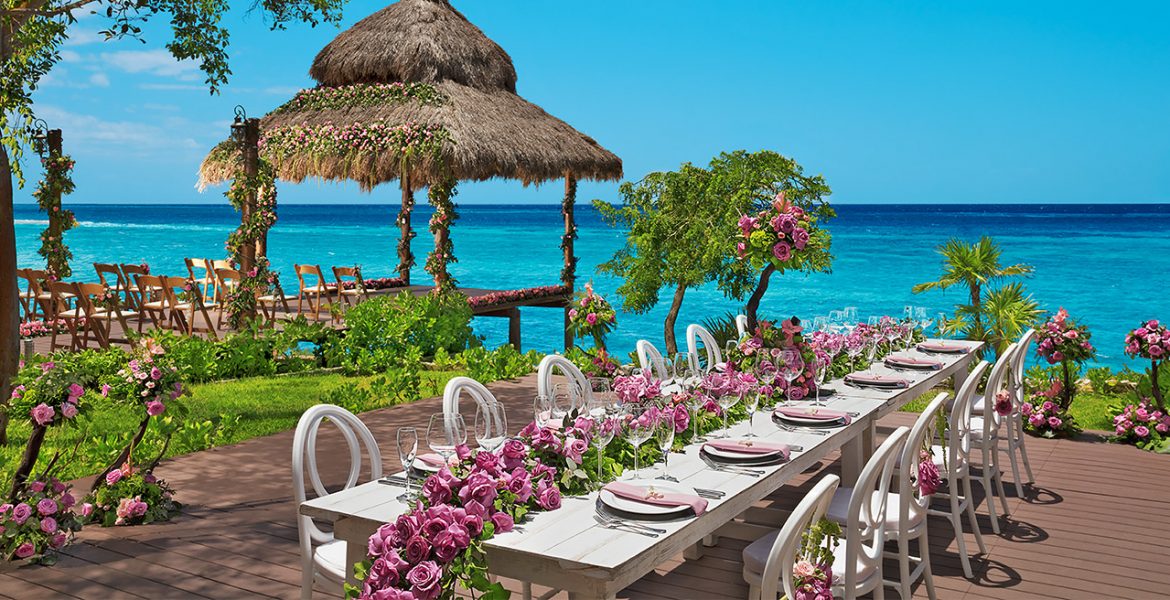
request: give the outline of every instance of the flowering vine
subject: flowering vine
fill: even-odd
[[[566,181],[566,192],[562,204],[562,214],[565,218],[566,224],[566,231],[562,238],[560,246],[564,257],[564,264],[561,274],[561,281],[566,286],[573,287],[575,280],[575,270],[579,259],[574,254],[574,241],[578,238],[577,227],[572,218],[577,188],[577,180],[569,177]]]
[[[456,195],[455,182],[453,178],[447,177],[428,186],[428,200],[435,210],[429,221],[429,228],[434,236],[435,244],[433,251],[429,253],[424,268],[434,279],[436,289],[443,291],[453,289],[456,285],[456,280],[448,273],[447,264],[457,261],[453,253],[453,244],[450,239],[449,228],[458,217],[452,198]]]
[[[232,206],[243,214],[240,226],[228,236],[225,245],[229,258],[236,265],[242,265],[246,248],[255,246],[277,221],[277,192],[274,168],[262,157],[257,157],[256,173],[250,174],[246,171],[242,153],[236,144],[228,142],[221,146],[223,152],[234,155],[233,182],[224,194]],[[267,293],[276,283],[276,275],[268,269],[268,261],[262,257],[257,257],[252,268],[241,274],[240,286],[226,293],[223,299],[230,326],[237,329],[256,313],[257,298]]]
[[[70,175],[75,163],[68,155],[53,155],[41,160],[45,170],[44,178],[33,193],[39,207],[48,217],[48,225],[41,235],[41,246],[37,253],[46,259],[46,272],[57,281],[72,276],[72,271],[68,263],[73,255],[64,242],[63,236],[66,231],[76,226],[77,222],[72,211],[61,209],[62,197],[73,192],[75,187]]]
[[[447,100],[433,85],[414,82],[409,83],[396,82],[387,84],[357,84],[334,87],[323,86],[301,90],[289,101],[274,110],[273,115],[294,110],[317,110],[402,104],[413,101],[420,105],[441,105]]]
[[[387,152],[401,154],[405,158],[426,154],[437,155],[443,143],[449,139],[449,133],[441,126],[409,122],[396,125],[377,121],[369,123],[355,123],[340,126],[329,122],[318,125],[301,124],[271,128],[265,131],[260,141],[261,152],[271,160],[278,162],[295,154],[304,152],[316,157],[338,157],[351,158],[355,155],[373,155]]]

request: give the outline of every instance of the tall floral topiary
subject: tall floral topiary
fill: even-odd
[[[1056,395],[1063,410],[1067,411],[1071,406],[1075,398],[1077,381],[1082,365],[1096,356],[1096,351],[1090,340],[1091,334],[1087,327],[1071,319],[1064,308],[1060,308],[1057,313],[1053,316],[1038,329],[1036,354],[1050,364],[1059,366],[1061,389]]]
[[[578,294],[574,301],[573,307],[568,311],[568,329],[577,338],[592,337],[596,348],[600,353],[606,351],[605,338],[616,326],[616,312],[608,301],[594,291],[591,283],[587,283],[583,291]]]
[[[11,393],[9,410],[18,415],[27,415],[31,431],[23,456],[14,473],[12,486],[9,496],[13,500],[26,492],[26,484],[38,461],[45,436],[50,428],[65,425],[73,425],[87,405],[83,400],[93,380],[84,373],[65,365],[59,366],[54,362],[49,361],[24,369],[17,377],[16,384]]]
[[[1167,412],[1164,395],[1159,378],[1159,373],[1170,355],[1170,329],[1157,320],[1152,319],[1144,323],[1127,334],[1125,341],[1125,351],[1128,356],[1145,359],[1151,362],[1147,372],[1149,378],[1150,396],[1157,409],[1163,413]]]
[[[62,197],[73,192],[75,186],[70,175],[75,163],[69,155],[51,155],[41,161],[45,169],[44,178],[33,193],[39,207],[48,216],[48,225],[41,235],[41,246],[37,252],[46,260],[46,271],[53,279],[60,280],[70,277],[72,272],[69,262],[73,254],[64,243],[64,233],[76,226],[77,222],[72,211],[62,209]]]

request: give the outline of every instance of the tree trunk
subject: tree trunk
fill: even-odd
[[[677,318],[686,290],[686,286],[680,284],[675,291],[671,305],[664,322],[665,349],[668,355],[677,354],[677,344],[674,330]]]
[[[770,277],[776,270],[773,264],[768,264],[761,273],[759,281],[746,306],[747,326],[749,332],[754,331],[758,325],[758,311],[759,305],[768,287]]]
[[[1166,409],[1158,378],[1160,367],[1159,361],[1152,359],[1150,372],[1151,394],[1158,409],[1165,413]]]
[[[128,460],[133,450],[142,440],[148,428],[151,416],[147,415],[141,422],[138,430],[135,436],[127,446],[123,448],[117,459],[101,473],[97,476],[91,488],[91,492],[95,492],[105,480],[105,478],[113,469],[118,468]]]
[[[8,409],[11,389],[11,380],[17,371],[20,355],[19,325],[20,321],[19,294],[16,282],[16,248],[14,227],[12,171],[6,148],[0,146],[0,281],[9,283],[0,286],[0,367],[0,446],[7,445]]]
[[[970,288],[970,301],[973,308],[973,332],[978,340],[983,340],[987,337],[982,325],[981,292],[981,286],[977,283]]]
[[[1072,379],[1072,373],[1070,369],[1068,361],[1062,361],[1061,363],[1063,378],[1063,386],[1061,402],[1063,411],[1067,411],[1071,406],[1075,392],[1075,383]]]
[[[13,484],[9,495],[10,501],[14,502],[18,493],[22,490],[38,459],[40,450],[44,440],[47,427],[34,424],[33,428],[22,459],[13,476]]]

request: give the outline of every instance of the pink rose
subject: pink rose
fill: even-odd
[[[35,546],[30,542],[25,542],[18,546],[15,552],[15,556],[18,558],[27,558],[33,556],[36,552]]]
[[[556,510],[560,508],[561,504],[561,495],[558,488],[554,485],[549,485],[547,480],[541,481],[540,488],[538,491],[537,502],[544,510]]]
[[[686,430],[689,426],[690,414],[685,405],[679,404],[674,408],[673,417],[675,432],[680,433]]]
[[[30,413],[34,421],[40,426],[45,426],[54,420],[55,410],[51,407],[44,403],[41,403],[31,409]]]
[[[590,325],[595,325],[597,322],[597,314],[591,312],[586,315],[586,322]]]
[[[799,560],[793,567],[793,575],[799,578],[805,578],[814,576],[816,573],[816,566],[807,560]]]
[[[29,484],[29,488],[32,492],[37,493],[42,492],[46,487],[44,482],[40,481],[35,481]]]
[[[1134,434],[1141,438],[1145,438],[1149,436],[1149,430],[1145,425],[1140,425],[1134,428]]]
[[[40,530],[47,534],[52,534],[56,533],[58,526],[57,522],[54,518],[50,517],[44,517],[40,522]]]
[[[151,400],[146,405],[146,409],[149,416],[156,416],[162,414],[166,408],[164,404],[160,401],[156,400]]]
[[[83,517],[88,517],[92,514],[94,507],[92,503],[83,503],[81,508],[81,512]]]
[[[54,549],[58,549],[65,545],[67,540],[67,536],[65,532],[57,532],[51,539],[49,543],[50,547]]]
[[[23,524],[32,514],[32,507],[23,502],[16,505],[13,509],[12,516],[12,520],[18,524]]]
[[[406,580],[411,586],[411,591],[421,600],[432,600],[440,594],[441,590],[440,584],[443,570],[433,561],[423,561],[415,566],[407,573]]]
[[[55,514],[58,510],[57,502],[49,498],[42,498],[37,504],[37,511],[40,515],[45,516]]]
[[[1062,425],[1062,420],[1056,416],[1048,417],[1048,425],[1053,429],[1059,429]]]
[[[779,242],[773,246],[772,250],[774,258],[781,262],[786,262],[790,260],[792,256],[792,248],[787,242]]]
[[[578,313],[577,309],[574,308],[569,310],[569,315],[570,319],[574,319],[577,317]]]
[[[71,419],[75,417],[79,413],[78,409],[75,404],[70,403],[66,403],[62,408],[62,414],[64,418]]]
[[[510,531],[514,528],[514,521],[512,517],[505,512],[500,511],[495,513],[491,516],[491,520],[494,526],[496,533],[502,533]]]
[[[108,397],[110,390],[111,392],[111,388],[112,387],[107,384],[103,384],[101,388],[101,392],[100,392],[103,397]]]
[[[462,523],[453,523],[435,537],[434,542],[436,556],[441,560],[445,562],[449,562],[470,545],[470,532]]]
[[[113,469],[106,475],[105,480],[108,486],[112,486],[118,483],[122,479],[123,475],[120,469]]]

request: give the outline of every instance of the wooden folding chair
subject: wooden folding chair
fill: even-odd
[[[163,293],[167,300],[171,319],[178,329],[189,335],[197,333],[207,333],[212,340],[218,340],[215,324],[211,318],[204,304],[199,286],[193,281],[172,277],[163,277]],[[190,295],[190,300],[180,300],[178,290],[182,290]],[[197,327],[197,319],[201,315],[207,327],[203,328]]]
[[[303,313],[303,305],[308,304],[309,308],[313,310],[313,318],[319,321],[323,300],[331,300],[329,289],[325,286],[325,280],[319,265],[304,265],[294,264],[299,283],[299,294],[297,300],[297,311],[299,315]],[[312,276],[316,278],[316,282],[311,285],[306,283],[306,276]]]
[[[22,321],[30,321],[39,317],[43,318],[44,316],[36,300],[36,286],[33,281],[28,269],[16,269],[17,279],[25,279],[25,287],[21,289],[17,281],[18,291],[18,297],[22,314]]]
[[[238,270],[222,268],[215,268],[213,273],[217,283],[217,290],[224,295],[219,298],[218,309],[218,314],[216,322],[216,328],[223,328],[224,316],[226,312],[226,295],[232,291],[239,288],[242,283],[242,275]]]
[[[276,314],[278,306],[283,309],[286,315],[291,313],[289,302],[298,296],[286,295],[280,283],[278,278],[274,278],[274,284],[269,288],[269,293],[258,297],[257,302],[269,324],[274,324],[276,320]]]
[[[49,315],[59,309],[52,305],[56,302],[65,302],[64,311],[70,308],[69,304],[76,296],[74,291],[61,288],[55,299],[48,283],[53,283],[45,270],[27,269],[27,280],[32,291],[33,304],[39,307],[43,316],[47,320]]]
[[[170,306],[164,292],[165,284],[163,277],[144,274],[135,274],[135,283],[139,291],[137,308],[140,313],[140,321],[143,315],[149,317],[154,328],[159,329],[166,329],[171,328]]]
[[[337,283],[338,302],[346,306],[354,306],[358,303],[370,299],[364,285],[364,280],[361,275],[360,266],[353,267],[331,267]],[[347,283],[352,283],[352,286],[347,288]]]
[[[161,292],[162,286],[158,283],[146,286],[140,285],[139,278],[143,276],[149,276],[149,270],[140,265],[120,264],[119,266],[126,282],[130,302],[129,307],[142,312],[146,312],[142,305],[146,302],[156,302],[161,300]]]
[[[79,328],[84,326],[84,311],[80,308],[70,306],[71,301],[75,301],[79,293],[76,283],[50,281],[46,284],[48,297],[45,306],[50,308],[46,321],[47,325],[52,329],[50,351],[55,351],[60,347],[64,349],[65,345],[57,345],[58,328],[57,324],[63,322],[70,335],[71,340],[68,347],[72,350],[82,350],[85,346],[78,332]]]
[[[136,311],[123,311],[121,307],[121,297],[117,295],[118,301],[116,305],[107,307],[100,304],[102,297],[108,288],[102,284],[84,283],[78,283],[78,306],[84,313],[86,321],[85,326],[85,341],[88,346],[89,333],[93,333],[100,346],[108,349],[110,342],[129,343],[128,333],[130,328],[126,316],[137,316]],[[116,337],[113,325],[116,321],[121,328],[121,337]],[[141,333],[142,320],[138,318],[138,332]]]
[[[184,260],[189,276],[189,280],[194,282],[202,287],[202,293],[203,297],[211,297],[218,300],[221,292],[218,286],[218,282],[211,261],[204,258],[185,258]],[[196,269],[202,269],[202,275],[196,275]]]

